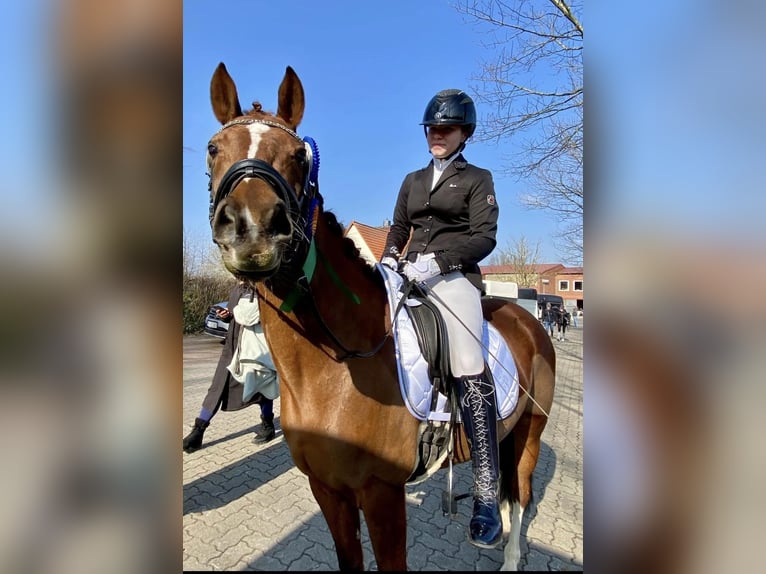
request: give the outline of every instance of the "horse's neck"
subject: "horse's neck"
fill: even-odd
[[[342,403],[353,412],[370,407],[370,400],[360,401],[360,397],[374,397],[380,404],[391,405],[401,400],[396,373],[386,295],[382,281],[353,250],[334,229],[324,229],[320,227],[315,235],[317,260],[310,284],[310,293],[303,296],[290,313],[280,310],[283,299],[263,286],[258,289],[265,291],[261,306],[261,320],[280,380],[283,424],[313,429],[318,423],[326,432],[326,414]],[[360,361],[350,358],[355,356],[368,357]]]
[[[266,333],[291,330],[293,341],[296,335],[311,344],[323,347],[330,356],[339,356],[346,353],[332,342],[326,331],[328,328],[348,350],[363,351],[370,349],[385,336],[388,323],[387,301],[381,283],[375,281],[373,272],[361,258],[352,255],[346,240],[329,227],[321,218],[314,237],[316,252],[316,261],[310,274],[309,291],[299,299],[292,312],[286,313],[278,310],[289,294],[279,290],[266,291],[262,295],[267,303],[265,310],[262,304],[262,320]],[[279,335],[280,340],[287,340],[287,335]]]
[[[311,286],[316,306],[324,320],[347,339],[348,344],[364,345],[382,337],[386,330],[382,328],[386,315],[386,299],[381,280],[376,282],[374,273],[366,262],[359,256],[350,239],[345,239],[330,231],[319,229],[316,238],[318,255],[315,274]]]

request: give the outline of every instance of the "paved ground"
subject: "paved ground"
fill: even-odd
[[[219,412],[206,432],[203,449],[183,456],[183,512],[184,570],[263,570],[267,571],[338,570],[332,541],[321,513],[310,492],[307,479],[293,465],[279,427],[279,400],[275,402],[277,438],[263,446],[252,444],[253,432],[260,419],[257,406],[234,413]],[[544,434],[540,459],[534,477],[535,499],[527,510],[523,523],[521,570],[574,571],[583,569],[583,437],[582,328],[570,331],[567,341],[555,342],[558,364],[556,400]],[[408,567],[412,570],[498,570],[503,562],[502,550],[479,550],[466,542],[466,530],[471,509],[470,498],[458,502],[458,516],[452,519],[441,514],[441,491],[446,485],[446,470],[441,470],[424,483],[408,488]],[[184,427],[179,434],[179,445],[195,419],[210,382],[221,348],[217,340],[205,335],[184,339]],[[455,466],[456,492],[466,492],[470,486],[470,464]],[[365,527],[362,530],[367,570],[377,569]]]

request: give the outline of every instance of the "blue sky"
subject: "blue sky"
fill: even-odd
[[[713,1],[705,11],[692,10],[697,4],[684,0],[677,3],[647,2],[639,12],[619,3],[588,3],[586,162],[591,183],[586,220],[588,250],[608,242],[603,236],[630,225],[655,237],[670,230],[671,245],[683,231],[694,241],[700,238],[763,246],[764,181],[763,160],[763,74],[759,74],[766,38],[758,29],[766,4],[757,2],[735,10],[728,2]],[[364,2],[294,2],[291,14],[285,15],[279,2],[189,1],[184,6],[184,144],[193,150],[183,152],[184,224],[208,242],[203,149],[217,126],[208,101],[209,80],[219,60],[225,61],[238,84],[245,104],[257,98],[271,108],[286,64],[294,67],[304,82],[308,98],[305,120],[299,131],[316,139],[322,155],[321,187],[329,205],[343,220],[377,224],[391,215],[396,194],[405,172],[427,164],[428,156],[418,123],[427,100],[440,88],[465,86],[489,54],[480,46],[485,37],[445,0],[394,1],[376,4]],[[5,131],[0,146],[7,167],[1,186],[0,232],[12,246],[28,220],[16,214],[33,210],[45,223],[27,241],[43,241],[61,219],[55,206],[56,173],[39,167],[42,161],[53,167],[58,159],[52,121],[61,103],[54,85],[56,60],[51,43],[61,2],[32,0],[9,4],[0,25],[0,70],[7,81],[0,97],[0,118]],[[550,236],[556,225],[547,214],[525,210],[516,200],[525,184],[497,174],[504,155],[518,151],[516,142],[505,142],[503,147],[474,143],[466,150],[468,159],[496,172],[496,185],[501,203],[499,244],[522,235],[543,246],[543,260],[558,261]]]
[[[321,161],[319,184],[327,206],[346,225],[355,220],[370,225],[379,225],[392,216],[396,196],[405,174],[426,165],[430,159],[420,124],[427,101],[442,88],[462,88],[470,93],[470,76],[478,74],[483,60],[493,60],[493,53],[482,47],[483,33],[446,0],[367,2],[294,2],[290,4],[248,1],[186,2],[184,8],[184,229],[193,238],[209,241],[207,182],[204,163],[207,139],[220,127],[210,108],[209,81],[217,64],[223,60],[236,83],[243,109],[258,99],[267,110],[275,111],[277,90],[288,64],[298,73],[306,93],[306,111],[298,134],[313,137],[319,146]],[[500,145],[471,142],[464,153],[469,161],[493,171],[500,210],[498,245],[500,249],[523,235],[532,246],[539,241],[541,262],[560,262],[552,237],[557,225],[549,214],[524,208],[518,200],[526,184],[499,173],[505,157],[519,151],[508,141]]]

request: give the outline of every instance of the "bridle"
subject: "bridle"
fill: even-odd
[[[298,198],[294,190],[281,174],[271,164],[258,159],[248,158],[237,161],[224,174],[214,195],[212,191],[212,175],[208,174],[210,178],[208,188],[211,194],[209,218],[211,227],[217,207],[236,187],[245,178],[254,177],[264,180],[287,205],[290,218],[293,225],[302,223],[302,233],[294,234],[290,248],[291,252],[303,254],[302,275],[294,277],[295,286],[288,294],[279,309],[283,312],[290,312],[299,299],[307,296],[312,311],[325,333],[345,354],[336,360],[344,360],[348,358],[368,358],[377,354],[391,335],[391,330],[387,331],[382,340],[370,350],[364,352],[348,349],[336,336],[320,314],[310,286],[315,266],[318,260],[322,260],[329,273],[338,286],[358,304],[358,297],[347,288],[323,259],[314,241],[316,226],[317,207],[321,205],[322,199],[318,192],[319,151],[315,141],[309,137],[301,138],[292,130],[278,123],[256,118],[240,118],[231,121],[222,126],[216,134],[233,125],[244,125],[256,123],[283,130],[302,143],[306,150],[308,167],[304,180],[302,197]]]
[[[210,193],[209,221],[212,228],[214,215],[220,202],[233,192],[237,185],[246,178],[257,178],[266,182],[285,203],[292,223],[296,224],[303,222],[303,234],[293,241],[310,241],[314,231],[313,214],[321,199],[318,193],[319,152],[315,142],[311,137],[301,138],[292,130],[281,124],[267,120],[252,118],[239,118],[224,124],[215,135],[234,125],[260,124],[283,130],[305,146],[307,161],[307,167],[303,185],[302,196],[298,198],[293,188],[275,168],[267,162],[253,158],[245,158],[234,163],[223,176],[214,195],[212,188],[212,174],[208,174],[209,178],[208,189]],[[296,250],[301,245],[295,245]]]

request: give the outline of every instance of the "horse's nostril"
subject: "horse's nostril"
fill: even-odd
[[[285,204],[283,203],[278,203],[274,208],[273,214],[271,220],[271,231],[274,236],[292,236],[292,228]]]
[[[218,209],[214,216],[212,223],[212,229],[213,241],[224,251],[228,250],[230,245],[235,241],[236,235],[235,230],[238,218],[234,207],[228,204],[224,203]]]
[[[229,225],[234,224],[236,220],[236,217],[231,206],[225,203],[218,211],[216,216],[214,224],[221,227]]]

